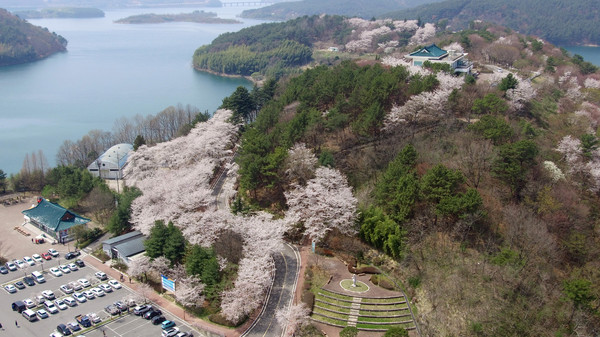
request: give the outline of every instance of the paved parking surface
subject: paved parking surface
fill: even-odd
[[[112,316],[103,309],[109,305],[129,297],[134,297],[134,292],[124,285],[121,289],[114,290],[104,296],[93,299],[50,315],[50,317],[32,322],[27,321],[22,315],[11,309],[11,304],[15,301],[28,298],[33,300],[45,290],[52,290],[58,299],[73,295],[65,294],[60,290],[60,286],[69,282],[84,278],[88,279],[93,287],[108,281],[99,281],[93,274],[98,270],[88,264],[76,271],[57,277],[49,273],[48,269],[62,263],[76,261],[59,258],[48,261],[43,264],[43,272],[46,282],[41,284],[37,283],[31,287],[27,286],[23,289],[11,294],[4,290],[4,285],[8,283],[14,283],[33,271],[42,271],[42,265],[37,265],[11,272],[5,275],[0,275],[0,282],[2,286],[0,293],[0,322],[5,330],[0,333],[11,336],[48,336],[55,330],[57,325],[75,321],[75,316],[81,314],[96,313],[104,322]],[[160,336],[161,330],[159,326],[154,326],[148,321],[138,316],[132,315],[124,315],[94,331],[86,332],[85,336]],[[184,323],[162,310],[166,318],[174,320],[183,332],[193,330]],[[36,311],[44,306],[40,305],[32,309]]]

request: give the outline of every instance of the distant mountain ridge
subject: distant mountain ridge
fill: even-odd
[[[351,17],[359,17],[367,19],[392,11],[404,8],[408,8],[428,3],[437,2],[442,0],[377,0],[376,4],[371,0],[303,0],[305,1],[284,2],[261,8],[244,11],[240,17],[269,20],[287,20],[307,15],[309,16],[322,14],[335,15],[339,15]]]
[[[471,20],[480,20],[492,22],[517,30],[521,33],[535,35],[559,45],[600,45],[600,7],[597,0],[574,0],[570,1],[556,0],[447,0],[439,3],[432,3],[413,8],[383,14],[379,17],[399,19],[421,19],[428,22],[439,22],[447,18],[451,30],[466,28]]]
[[[10,65],[31,62],[47,57],[57,52],[66,51],[67,40],[61,36],[50,32],[46,29],[33,25],[3,9],[0,9],[0,66]]]

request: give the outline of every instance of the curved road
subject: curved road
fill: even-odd
[[[285,330],[280,326],[275,317],[275,313],[283,308],[289,308],[293,301],[300,265],[300,254],[296,248],[286,243],[280,252],[273,254],[275,268],[275,272],[271,288],[267,296],[266,302],[259,316],[248,330],[241,335],[245,337],[272,337],[283,336]],[[221,191],[226,179],[229,179],[227,169],[224,169],[219,178],[214,184],[212,193],[215,197],[215,203],[217,208],[223,209],[229,207],[227,196],[222,195]]]

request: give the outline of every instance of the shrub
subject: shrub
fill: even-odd
[[[372,275],[370,279],[371,282],[376,285],[385,289],[392,290],[396,289],[395,288],[394,284],[386,277],[382,275]]]
[[[361,273],[368,274],[378,274],[382,273],[376,268],[371,266],[365,266],[367,267],[363,267],[356,269],[356,273],[361,274]]]
[[[409,335],[407,330],[403,328],[398,327],[394,327],[389,329],[388,329],[384,335],[384,337],[408,337]]]
[[[213,314],[209,315],[209,320],[214,323],[225,326],[230,327],[236,327],[238,326],[245,321],[247,317],[242,318],[237,324],[228,320],[223,316],[221,314],[217,313],[218,314]]]
[[[306,290],[304,291],[303,291],[301,299],[303,303],[305,303],[310,310],[312,311],[314,306],[315,299],[315,295],[310,291]]]
[[[358,334],[358,329],[355,327],[347,326],[340,331],[339,336],[342,337],[356,337]]]

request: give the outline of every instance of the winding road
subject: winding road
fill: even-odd
[[[296,247],[285,243],[280,252],[273,254],[273,258],[275,266],[275,271],[271,287],[267,295],[266,302],[259,316],[248,329],[240,336],[247,337],[272,337],[283,336],[285,331],[277,321],[274,314],[281,309],[288,308],[292,305],[293,300],[300,267],[300,255]],[[212,195],[215,196],[215,203],[217,208],[224,209],[229,207],[227,196],[222,193],[222,189],[227,179],[232,179],[225,168],[221,173],[218,179],[213,185]]]

